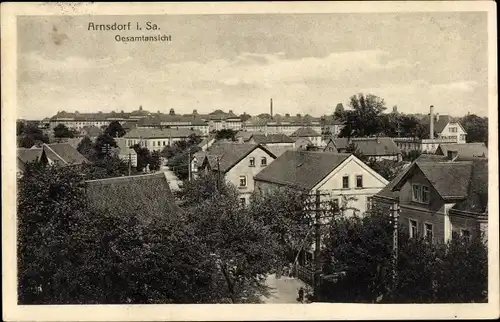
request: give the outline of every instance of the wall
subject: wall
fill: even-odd
[[[358,215],[364,213],[367,209],[367,197],[372,197],[387,185],[387,181],[378,175],[374,175],[374,171],[360,161],[352,157],[346,162],[334,171],[334,174],[326,178],[314,188],[330,194],[330,196],[323,197],[326,199],[339,199],[339,205],[342,205],[343,196],[356,198],[356,201],[351,201],[348,206],[353,207],[358,209],[358,211],[351,210],[345,213],[348,215],[352,215],[355,211]],[[363,181],[363,188],[356,188],[356,175],[362,175]],[[345,189],[342,188],[343,180],[343,176],[349,176],[349,188]]]
[[[451,122],[446,125],[446,126],[440,134],[439,132],[439,138],[448,139],[452,139],[457,143],[466,143],[466,136],[465,138],[466,133],[465,132],[459,124],[455,122]]]
[[[253,192],[255,187],[254,182],[254,176],[258,174],[266,166],[261,166],[261,158],[266,156],[267,162],[267,167],[275,159],[262,149],[258,148],[253,151],[237,164],[226,173],[225,177],[227,182],[229,182],[236,186],[241,195],[241,198],[245,198],[247,203],[250,196]],[[239,187],[240,182],[239,177],[245,174],[247,183],[246,187]],[[249,166],[251,157],[255,157],[255,166],[251,167]]]

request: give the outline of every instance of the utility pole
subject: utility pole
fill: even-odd
[[[392,293],[396,292],[397,274],[398,251],[398,219],[400,211],[399,203],[394,203],[392,207],[390,208],[391,212],[391,216],[393,227],[393,245],[392,268]]]
[[[191,152],[189,148],[188,151],[188,181],[191,181]]]
[[[321,195],[319,190],[317,189],[315,199],[315,244],[314,267],[314,296],[317,300],[319,289],[320,284],[321,268],[320,254],[321,234]]]
[[[220,164],[220,158],[221,157],[217,156],[217,184],[217,188],[220,192],[221,181]]]
[[[128,156],[128,175],[131,176],[131,154],[129,151]]]

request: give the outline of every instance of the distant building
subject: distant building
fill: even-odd
[[[488,211],[488,163],[487,159],[462,160],[456,155],[443,156],[423,154],[404,170],[381,191],[375,197],[376,203],[389,214],[389,208],[396,204],[401,208],[399,224],[406,229],[411,237],[424,237],[435,243],[443,244],[456,236],[472,237],[487,233]]]
[[[57,143],[55,144],[44,144],[40,147],[33,147],[29,149],[23,148],[18,148],[17,153],[17,169],[18,173],[24,172],[27,163],[35,162],[39,162],[50,165],[55,164],[63,166],[79,165],[85,163],[89,163],[89,161],[73,147],[67,143]]]
[[[254,176],[271,164],[277,157],[264,146],[256,144],[227,143],[222,143],[214,144],[207,153],[202,165],[200,168],[206,172],[211,171],[216,174],[220,174],[226,181],[236,186],[240,194],[240,202],[243,204],[248,204],[250,196],[254,190]]]
[[[183,140],[187,140],[191,135],[202,136],[201,132],[188,129],[176,129],[166,128],[162,129],[158,128],[136,128],[131,130],[122,137],[114,139],[117,141],[125,141],[118,144],[121,146],[131,146],[138,144],[142,147],[148,148],[151,151],[159,151],[177,141]]]
[[[324,149],[327,152],[337,152],[344,153],[351,143],[355,144],[358,150],[367,157],[376,161],[386,160],[401,161],[402,159],[402,152],[393,140],[392,138],[386,137],[379,137],[375,138],[331,138]]]
[[[278,157],[285,152],[291,150],[295,150],[295,141],[287,135],[283,134],[261,134],[256,131],[246,142],[248,143],[265,145],[263,146],[267,147],[276,157]]]
[[[472,158],[479,157],[488,158],[488,149],[484,143],[470,143],[456,144],[440,144],[437,149],[435,154],[438,155],[448,156],[449,153],[454,153],[459,156],[463,158]]]
[[[312,145],[317,146],[319,146],[318,147],[323,145],[322,136],[312,128],[310,127],[303,127],[298,129],[290,135],[291,138],[295,138],[296,139],[300,138],[304,138],[310,141]]]

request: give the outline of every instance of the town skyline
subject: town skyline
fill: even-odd
[[[400,113],[427,114],[431,104],[441,114],[463,116],[469,113],[486,117],[488,113],[486,12],[435,12],[430,13],[300,14],[134,16],[134,21],[152,21],[173,37],[170,43],[121,43],[114,40],[114,33],[87,31],[88,18],[83,16],[61,17],[54,16],[18,18],[18,118],[43,119],[63,110],[83,113],[137,110],[141,104],[146,111],[167,113],[173,107],[178,114],[186,114],[195,109],[200,113],[209,113],[218,109],[254,115],[269,112],[269,99],[273,97],[275,114],[331,115],[337,103],[342,103],[347,109],[349,97],[358,93],[377,95],[385,100],[389,111],[395,105]],[[130,16],[93,16],[96,24],[130,22]]]

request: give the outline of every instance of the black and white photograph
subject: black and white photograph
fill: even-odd
[[[4,320],[43,320],[36,310],[43,310],[44,320],[193,320],[189,312],[206,308],[196,319],[289,319],[322,317],[333,320],[347,317],[376,318],[377,309],[387,318],[417,318],[413,304],[429,304],[425,317],[498,317],[498,198],[496,24],[495,3],[486,1],[428,2],[381,2],[387,9],[375,9],[376,1],[366,5],[354,2],[283,3],[160,3],[130,4],[64,3],[2,4],[2,230],[3,265],[4,303],[15,307]],[[86,310],[111,308],[117,315],[87,315]],[[136,308],[151,310],[148,314],[133,313]]]

